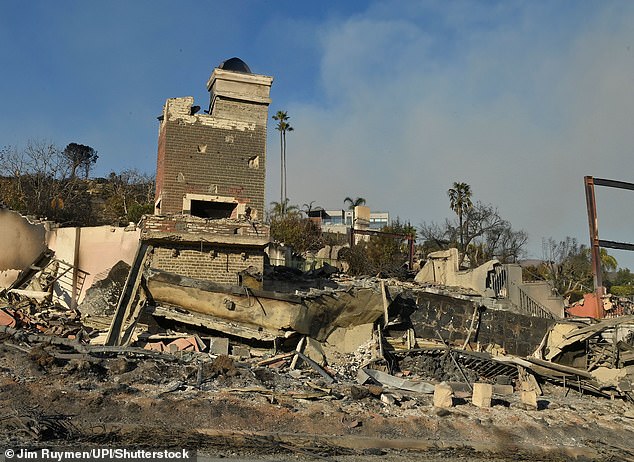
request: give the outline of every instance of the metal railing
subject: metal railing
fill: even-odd
[[[495,297],[502,298],[507,298],[508,294],[507,281],[507,271],[501,266],[499,265],[494,267],[494,271],[489,274],[489,284],[495,295]]]
[[[547,309],[541,304],[528,295],[524,290],[519,287],[517,287],[519,294],[519,301],[518,305],[521,311],[525,313],[533,316],[538,317],[549,319],[555,319],[555,316]]]

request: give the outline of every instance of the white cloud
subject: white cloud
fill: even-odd
[[[600,12],[582,11],[565,19],[564,12],[527,2],[516,9],[500,8],[489,18],[470,2],[447,11],[428,5],[418,15],[408,10],[408,16],[398,17],[398,10],[382,20],[378,8],[336,24],[331,23],[322,34],[321,78],[325,97],[319,105],[290,104],[288,108],[298,129],[289,138],[289,192],[294,203],[315,200],[323,206],[339,206],[346,195],[364,196],[372,209],[383,209],[415,222],[441,219],[449,214],[446,191],[454,180],[470,182],[476,198],[497,205],[502,215],[531,234],[531,251],[538,257],[542,236],[560,238],[570,235],[587,242],[583,178],[584,174],[632,181],[634,134],[634,30],[629,26],[634,19],[634,6],[628,3],[608,4]]]

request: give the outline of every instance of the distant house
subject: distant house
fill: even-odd
[[[319,209],[308,212],[308,217],[319,224],[323,232],[341,233],[345,235],[352,226],[356,229],[366,229],[379,230],[389,224],[389,212],[370,212],[370,208],[363,206],[358,206],[351,210],[338,209],[332,210]]]

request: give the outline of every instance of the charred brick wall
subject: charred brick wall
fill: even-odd
[[[554,320],[528,316],[508,311],[487,309],[475,301],[456,298],[447,295],[428,293],[417,293],[415,299],[416,308],[412,309],[409,316],[417,337],[438,340],[437,330],[443,338],[456,346],[462,346],[469,329],[474,310],[478,308],[480,321],[478,331],[470,337],[471,344],[478,342],[483,346],[494,344],[500,345],[510,354],[525,356],[532,354],[541,341],[548,328],[555,322]]]
[[[480,326],[476,340],[483,344],[489,344],[496,343],[504,347],[507,352],[513,354],[521,356],[527,356],[532,354],[539,345],[550,326],[554,324],[556,320],[524,315],[508,311],[486,309],[482,312]]]
[[[239,272],[251,266],[258,268],[263,268],[264,260],[264,252],[255,250],[247,250],[241,246],[205,245],[202,241],[199,245],[189,244],[180,244],[164,245],[154,248],[150,264],[154,268],[192,278],[200,279],[227,285],[237,285]]]
[[[183,199],[187,193],[194,194],[215,195],[233,197],[251,208],[262,219],[264,208],[266,126],[250,126],[221,123],[209,115],[192,116],[194,120],[182,119],[164,121],[160,136],[157,175],[157,195],[161,197],[161,214],[178,213],[183,212]]]
[[[159,130],[158,143],[157,166],[155,182],[155,200],[160,197],[163,188],[165,176],[165,126],[161,126],[161,129]]]
[[[202,242],[206,236],[247,236],[268,239],[270,227],[261,223],[243,220],[227,219],[206,219],[188,215],[170,215],[166,216],[150,215],[145,215],[141,223],[141,238],[145,239],[153,233],[179,233],[200,234]]]
[[[225,219],[205,219],[187,215],[172,215],[166,216],[148,215],[141,222],[141,239],[152,243],[154,247],[149,265],[154,268],[189,277],[233,286],[238,283],[238,273],[253,266],[258,272],[263,273],[265,255],[263,247],[269,236],[269,226],[243,220]]]
[[[264,216],[266,135],[271,77],[250,73],[248,66],[237,58],[232,58],[213,70],[207,85],[210,95],[210,113],[199,113],[192,97],[170,98],[165,103],[159,131],[157,164],[155,216],[146,217],[142,225],[141,239],[154,245],[152,265],[156,268],[194,278],[235,285],[238,273],[250,267],[263,273],[264,247],[268,242],[269,228],[256,222]],[[184,213],[210,217],[215,219],[198,218]]]

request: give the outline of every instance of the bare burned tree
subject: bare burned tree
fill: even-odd
[[[523,230],[517,231],[512,229],[511,223],[501,217],[497,209],[491,205],[477,202],[463,212],[462,225],[456,220],[446,219],[444,223],[422,223],[419,228],[420,234],[424,241],[423,247],[425,252],[446,249],[452,247],[459,247],[462,239],[465,250],[465,254],[469,259],[471,266],[477,266],[491,259],[497,259],[504,263],[515,262],[524,255],[524,248],[528,240],[527,234]]]
[[[590,250],[587,246],[580,244],[575,238],[567,237],[561,241],[557,241],[552,238],[542,240],[542,261],[534,266],[525,268],[524,277],[528,280],[545,280],[550,281],[559,294],[563,296],[572,296],[571,301],[575,301],[585,293],[592,291],[593,279]],[[616,270],[618,263],[616,259],[607,253],[606,249],[600,248],[601,267],[604,273]]]
[[[83,224],[89,219],[90,209],[89,201],[84,197],[82,185],[71,177],[71,169],[62,151],[50,141],[42,140],[29,140],[23,150],[13,146],[3,148],[0,155],[0,169],[10,175],[3,178],[3,187],[0,192],[2,201],[12,208],[22,213],[43,217],[60,222]]]
[[[50,141],[37,140],[28,142],[24,148],[9,146],[0,149],[0,202],[14,210],[26,215],[30,215],[55,221],[63,226],[126,225],[130,222],[137,222],[143,214],[152,213],[154,209],[154,200],[155,183],[154,176],[143,173],[135,169],[124,170],[119,173],[112,172],[108,178],[85,179],[77,177],[76,172],[81,168],[86,177],[96,158],[96,153],[92,148],[80,146],[77,152],[83,151],[86,155],[80,155],[72,160],[72,143],[62,150]]]
[[[111,172],[108,179],[108,198],[106,202],[106,213],[111,222],[117,222],[120,224],[126,224],[129,222],[136,222],[140,219],[141,215],[153,212],[153,199],[155,182],[153,176],[141,172],[136,169],[127,169],[118,174],[114,172]]]

